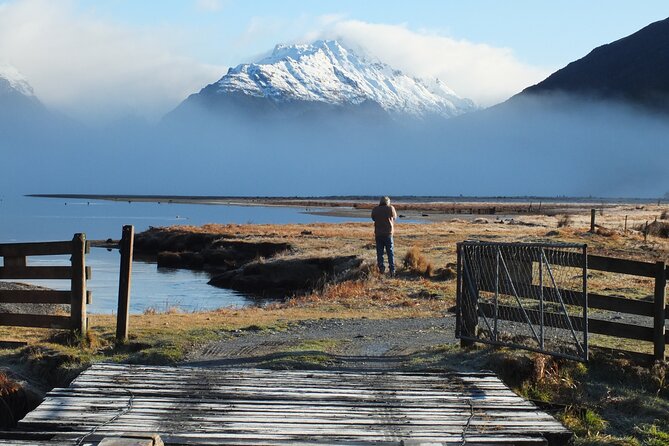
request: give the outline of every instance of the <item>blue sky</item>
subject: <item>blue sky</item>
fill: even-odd
[[[76,116],[104,115],[105,119],[130,114],[155,118],[170,110],[188,95],[221,77],[229,66],[252,61],[279,42],[288,43],[320,38],[339,38],[404,71],[423,77],[439,77],[461,94],[485,106],[497,103],[601,45],[632,33],[649,23],[669,17],[669,2],[656,0],[637,2],[614,0],[566,1],[558,2],[519,0],[500,1],[486,0],[454,1],[420,0],[408,1],[342,1],[142,0],[0,0],[0,63],[13,65],[23,73],[45,103]]]
[[[669,17],[669,3],[663,0],[646,0],[639,2],[616,0],[561,1],[557,2],[530,0],[470,0],[453,1],[441,0],[389,1],[371,0],[311,1],[301,0],[261,1],[227,0],[190,1],[186,0],[83,0],[78,3],[78,9],[133,26],[150,26],[175,25],[191,31],[198,30],[199,36],[195,36],[204,49],[197,52],[210,63],[234,64],[230,57],[217,51],[216,42],[222,43],[244,33],[255,18],[262,18],[277,24],[299,25],[276,30],[276,39],[260,39],[248,48],[248,56],[266,50],[268,45],[284,40],[292,40],[308,29],[310,22],[318,16],[333,15],[374,23],[403,24],[414,30],[423,30],[467,40],[512,48],[521,60],[534,64],[548,66],[561,66],[597,46],[629,34],[654,21]]]

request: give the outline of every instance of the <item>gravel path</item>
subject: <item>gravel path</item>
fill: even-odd
[[[411,354],[436,346],[455,342],[455,318],[451,314],[441,318],[406,318],[383,320],[359,319],[331,319],[303,321],[292,324],[285,330],[237,331],[230,336],[202,347],[189,355],[186,364],[204,366],[260,366],[269,362],[275,363],[300,356],[313,355],[325,357],[323,365],[329,368],[364,370],[399,368],[411,361]]]

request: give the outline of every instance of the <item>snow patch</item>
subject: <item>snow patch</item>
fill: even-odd
[[[6,80],[9,84],[10,88],[26,96],[34,97],[34,92],[32,88],[23,75],[13,66],[0,64],[0,79]]]

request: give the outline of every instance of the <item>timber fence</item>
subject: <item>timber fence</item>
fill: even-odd
[[[13,312],[0,312],[0,325],[41,328],[66,329],[82,334],[87,332],[88,322],[86,305],[92,303],[92,293],[87,288],[87,281],[91,278],[92,272],[90,267],[86,265],[86,256],[90,251],[91,242],[86,240],[85,234],[75,234],[71,241],[39,242],[0,244],[0,257],[4,258],[0,271],[0,280],[70,280],[70,290],[32,289],[18,289],[0,290],[0,304],[69,305],[69,315],[37,314],[24,314]],[[123,226],[122,238],[107,246],[118,248],[121,255],[119,275],[119,291],[116,338],[122,342],[127,340],[134,233],[134,226]],[[54,266],[29,266],[27,258],[33,256],[62,256],[70,255],[70,265]]]
[[[0,269],[0,280],[38,280],[42,279],[69,280],[71,284],[69,290],[44,290],[40,289],[0,290],[0,303],[7,304],[70,305],[70,315],[32,314],[0,313],[0,325],[45,328],[69,329],[82,333],[87,332],[87,319],[86,304],[91,302],[91,293],[87,291],[86,281],[91,278],[91,268],[86,266],[86,255],[91,247],[84,234],[75,234],[71,241],[0,244],[0,254],[3,258],[3,265]],[[33,256],[56,256],[70,255],[70,266],[29,266],[27,258]]]
[[[592,255],[587,255],[587,271],[599,271],[654,279],[654,286],[652,292],[652,300],[642,300],[587,292],[587,297],[585,302],[582,290],[559,289],[567,305],[587,306],[587,318],[576,316],[568,316],[572,326],[587,326],[587,333],[652,343],[653,347],[653,355],[641,354],[645,359],[664,360],[669,337],[665,329],[666,320],[669,316],[666,305],[666,288],[669,272],[666,262],[660,261],[654,263]],[[494,310],[497,318],[514,322],[525,322],[527,318],[536,319],[540,316],[529,310],[522,318],[514,308],[501,305],[492,310],[488,304],[476,302],[475,312],[463,312],[463,317],[471,319],[460,321],[458,326],[473,334],[477,330],[479,314],[490,316]],[[534,299],[543,292],[547,294],[552,290],[536,285],[522,286],[513,290],[520,298]],[[553,255],[547,250],[546,255],[556,264],[568,267],[581,267],[582,261],[578,256],[564,257]],[[628,322],[617,322],[610,317],[612,312],[649,318],[645,324],[628,321],[634,317],[627,317]],[[549,313],[544,319],[546,324],[558,328],[562,327],[552,320],[564,324],[567,316]],[[472,340],[462,339],[462,346],[470,345]],[[509,290],[500,289],[501,293],[512,294]],[[458,277],[458,286],[463,278]]]

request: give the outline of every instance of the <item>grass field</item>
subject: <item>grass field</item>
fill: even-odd
[[[597,214],[598,231],[589,233],[590,212],[569,215],[523,215],[510,222],[498,222],[491,216],[469,221],[457,219],[421,224],[398,222],[395,240],[399,275],[393,279],[375,273],[375,253],[370,223],[354,223],[295,225],[208,225],[200,227],[175,227],[171,230],[224,234],[238,240],[288,242],[295,248],[283,257],[357,255],[364,259],[367,273],[358,280],[327,285],[309,294],[295,296],[268,306],[189,313],[174,308],[161,312],[151,311],[130,317],[131,341],[118,345],[114,342],[115,318],[111,315],[90,315],[90,334],[84,338],[74,338],[69,334],[53,330],[0,327],[0,339],[28,342],[27,347],[0,350],[0,363],[8,368],[8,376],[23,377],[41,390],[64,385],[92,362],[105,361],[166,364],[180,362],[191,349],[237,330],[281,330],[295,321],[327,318],[350,319],[368,318],[443,317],[455,303],[454,264],[456,260],[455,243],[468,239],[523,242],[550,241],[587,243],[589,253],[646,261],[669,260],[669,239],[654,235],[646,236],[638,228],[646,222],[661,221],[667,207],[616,206]],[[412,359],[412,367],[425,370],[451,370],[463,367],[494,369],[520,394],[551,407],[560,419],[578,434],[578,444],[669,445],[669,381],[666,362],[648,366],[638,365],[627,359],[610,356],[600,349],[588,366],[532,353],[482,348],[462,350],[453,345],[426,348]],[[636,299],[647,299],[653,291],[653,280],[593,271],[588,290],[604,294],[614,294]],[[652,345],[603,337],[592,337],[592,345],[648,352]],[[326,353],[335,344],[325,339],[308,347]],[[7,380],[3,391],[6,398],[17,390],[11,380]],[[623,230],[626,215],[628,231]]]

